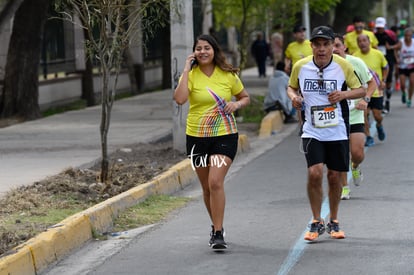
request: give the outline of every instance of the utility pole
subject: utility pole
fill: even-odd
[[[194,39],[193,22],[193,8],[192,1],[182,0],[171,0],[170,6],[171,38],[171,58],[172,96],[176,87],[187,57],[192,51],[192,47]],[[188,112],[188,102],[183,105],[178,105],[172,98],[173,116],[173,148],[184,153],[186,150],[186,138],[185,134],[186,124],[186,120]]]
[[[310,37],[310,31],[311,33],[310,27],[310,23],[309,8],[309,4],[308,0],[305,0],[303,5],[303,9],[302,16],[304,26],[306,29],[306,38],[309,39]]]

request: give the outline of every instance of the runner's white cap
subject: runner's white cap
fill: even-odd
[[[386,19],[383,17],[377,17],[375,23],[375,27],[378,28],[384,28],[386,24]]]

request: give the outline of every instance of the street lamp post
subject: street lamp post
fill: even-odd
[[[170,4],[170,8],[171,48],[171,58],[172,94],[176,87],[187,57],[192,51],[192,45],[194,40],[193,27],[193,8],[192,1],[180,0],[172,0]],[[186,150],[185,146],[186,138],[185,133],[186,123],[186,119],[188,112],[188,103],[181,105],[179,105],[172,99],[173,109],[173,148],[184,153]]]

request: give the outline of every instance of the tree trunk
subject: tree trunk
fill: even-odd
[[[23,1],[24,0],[8,0],[4,5],[1,11],[0,12],[0,26],[4,24],[6,22],[12,18],[14,14]]]
[[[101,122],[100,126],[101,146],[102,151],[101,170],[101,182],[106,185],[110,184],[108,181],[109,167],[108,146],[107,141],[109,129],[110,121],[111,105],[110,101],[109,88],[109,81],[111,73],[110,70],[106,66],[106,64],[101,65],[102,71],[102,86],[101,97],[102,95],[101,104],[102,108],[101,109]]]
[[[17,10],[15,14],[5,70],[4,91],[0,104],[1,117],[11,117],[15,116],[27,120],[35,119],[41,117],[38,101],[38,86],[40,53],[43,29],[46,18],[49,5],[49,0],[25,0]]]

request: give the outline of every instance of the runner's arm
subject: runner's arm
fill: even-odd
[[[288,86],[287,90],[287,94],[290,99],[292,102],[292,106],[297,109],[303,108],[302,107],[303,97],[299,95],[298,90],[290,86]]]

